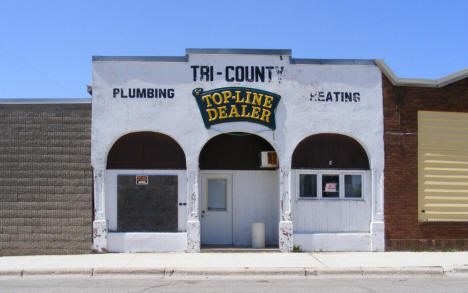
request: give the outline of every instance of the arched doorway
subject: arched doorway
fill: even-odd
[[[246,133],[225,133],[214,137],[207,142],[200,153],[199,161],[201,180],[200,204],[201,218],[201,245],[218,245],[251,246],[251,228],[253,222],[260,222],[265,224],[265,241],[267,246],[278,246],[278,227],[279,215],[277,161],[271,160],[269,166],[264,157],[276,158],[274,149],[269,142],[257,135]],[[262,154],[264,158],[262,164]]]
[[[108,210],[110,232],[176,232],[184,230],[185,224],[185,208],[184,204],[186,196],[185,177],[186,164],[184,152],[177,142],[169,136],[160,133],[150,132],[135,132],[123,136],[116,141],[108,153],[107,162],[107,174],[106,182],[111,183],[106,192],[108,200],[106,206]]]

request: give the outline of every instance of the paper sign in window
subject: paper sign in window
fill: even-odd
[[[337,183],[326,183],[325,188],[325,192],[337,192]]]

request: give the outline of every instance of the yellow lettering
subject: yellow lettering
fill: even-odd
[[[209,117],[209,121],[212,121],[217,119],[218,115],[217,111],[215,110],[217,109],[206,109],[206,111]]]
[[[243,103],[244,101],[243,97],[242,99],[240,99],[240,95],[241,91],[235,91],[236,95],[236,103]]]
[[[229,103],[229,99],[232,98],[232,94],[231,91],[223,91],[222,93],[224,97],[224,104],[228,104]]]
[[[226,106],[220,106],[222,107],[218,107],[219,115],[219,119],[226,119],[228,117],[226,112],[227,108]]]
[[[252,105],[256,105],[261,106],[261,102],[263,94],[259,94],[254,92],[253,94]]]
[[[207,107],[211,107],[212,105],[209,100],[210,97],[211,99],[211,95],[206,95],[202,96],[202,101],[206,102],[207,106]]]
[[[233,116],[237,117],[241,117],[240,116],[237,109],[236,105],[231,105],[230,114],[229,113],[229,118],[232,118]]]
[[[249,118],[250,116],[250,114],[246,114],[245,112],[246,112],[247,105],[241,105],[242,109],[242,112],[241,117]]]
[[[245,103],[250,104],[250,98],[251,92],[250,91],[246,91],[246,96]]]
[[[270,121],[271,111],[264,109],[263,108],[262,114],[260,120],[262,121],[266,121],[268,124]]]
[[[271,96],[265,95],[265,97],[263,107],[267,108],[271,108],[272,106],[271,102],[273,101],[273,97]]]
[[[212,94],[212,98],[213,102],[217,105],[220,105],[221,104],[223,100],[221,94],[219,93],[214,93]]]
[[[252,106],[252,110],[251,115],[250,113],[251,118],[255,119],[259,119],[260,118],[259,113],[261,110],[261,108],[260,107]]]

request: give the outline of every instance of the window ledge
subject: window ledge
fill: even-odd
[[[330,201],[334,202],[345,201],[360,201],[364,202],[366,200],[362,198],[309,198],[299,197],[301,198],[297,198],[296,201]]]

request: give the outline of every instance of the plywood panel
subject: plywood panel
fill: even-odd
[[[468,221],[468,113],[418,111],[418,209],[419,221]]]
[[[119,175],[117,179],[117,223],[119,232],[176,232],[178,228],[178,189],[177,191],[178,180],[177,176],[171,175],[158,175],[148,176],[148,184],[144,185],[136,185],[135,175]]]

